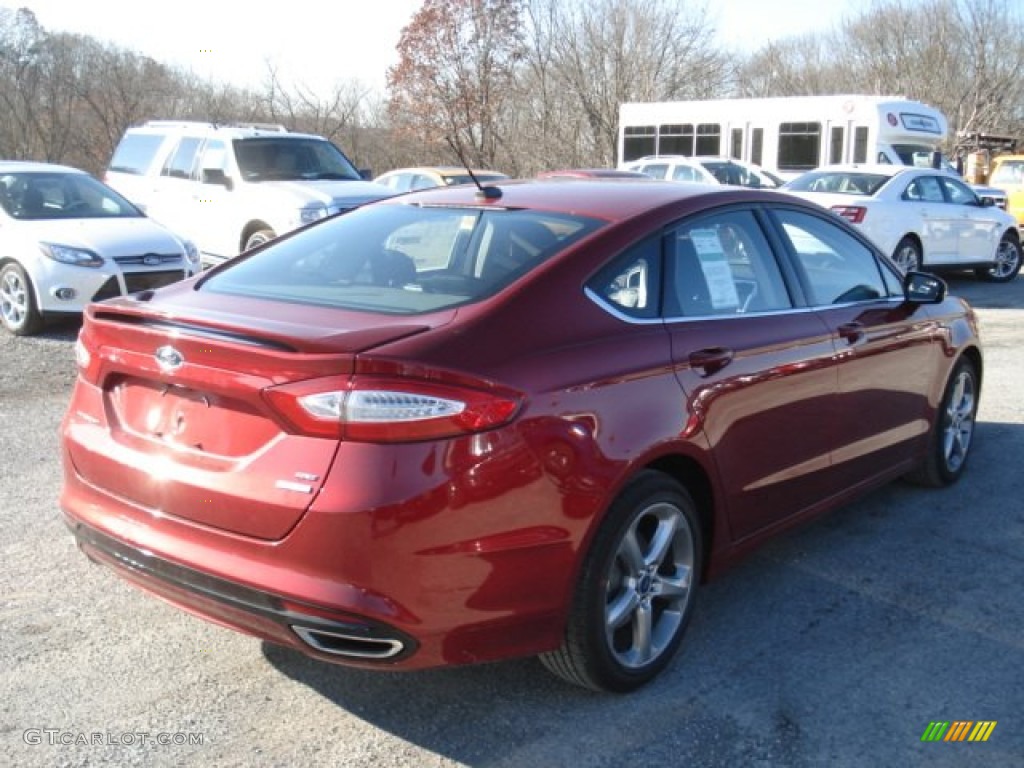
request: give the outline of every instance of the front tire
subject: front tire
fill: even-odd
[[[0,322],[8,331],[17,336],[28,336],[36,333],[43,327],[43,318],[38,308],[31,281],[23,267],[15,262],[7,262],[0,270]]]
[[[955,365],[948,381],[931,430],[926,458],[921,465],[907,476],[912,482],[929,487],[943,487],[956,482],[964,472],[972,442],[979,399],[979,382],[977,370],[971,361],[963,358]]]
[[[1021,247],[1018,239],[1012,233],[1005,233],[1002,238],[997,249],[995,262],[989,267],[978,268],[975,272],[977,277],[988,282],[1001,283],[1009,282],[1015,279],[1021,268]]]
[[[658,472],[644,472],[615,500],[596,535],[579,577],[562,647],[540,657],[547,669],[570,683],[600,691],[627,692],[648,683],[666,667],[677,650],[694,609],[702,562],[702,535],[695,504],[685,489],[672,479]]]
[[[913,237],[905,236],[900,241],[896,247],[892,259],[896,264],[905,274],[911,271],[921,270],[923,259],[921,248],[917,241]]]

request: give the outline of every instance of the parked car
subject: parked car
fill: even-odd
[[[7,331],[16,335],[30,335],[40,331],[48,317],[79,314],[89,302],[156,288],[195,274],[200,268],[198,251],[193,244],[152,221],[127,200],[86,173],[74,168],[44,163],[0,161],[0,322]]]
[[[421,167],[396,169],[382,174],[375,179],[376,183],[386,186],[396,193],[401,193],[441,186],[449,186],[461,184],[472,184],[473,180],[466,168],[459,166],[441,166],[437,167]],[[505,174],[490,170],[471,169],[478,182],[484,184],[510,178]]]
[[[1007,196],[1006,210],[1015,217],[1019,227],[1024,225],[1024,155],[1005,155],[994,158],[989,178],[989,184],[1002,190]]]
[[[500,182],[491,196],[465,185],[400,195],[312,225],[173,287],[89,309],[77,344],[78,378],[62,427],[64,516],[85,554],[136,584],[198,615],[327,661],[390,670],[470,663],[536,654],[557,676],[593,689],[623,691],[645,684],[665,668],[683,639],[702,581],[770,536],[902,475],[936,487],[955,482],[965,472],[984,367],[973,311],[930,274],[901,272],[858,230],[813,203],[768,191],[655,182],[623,183]]]
[[[617,179],[622,178],[645,179],[652,178],[643,172],[608,168],[585,168],[583,169],[571,169],[551,170],[539,172],[536,177],[540,179],[561,178],[606,179],[612,178]]]
[[[979,278],[995,282],[1005,282],[1015,279],[1021,267],[1021,243],[1015,219],[1006,212],[979,198],[971,188],[953,173],[935,169],[888,165],[838,165],[824,167],[804,174],[786,184],[783,191],[811,200],[829,208],[861,229],[903,269],[973,269]]]
[[[643,157],[620,166],[624,170],[637,171],[658,179],[728,185],[770,189],[779,187],[784,183],[781,178],[753,164],[727,157],[710,156],[656,155]]]
[[[367,180],[338,147],[323,137],[286,131],[282,125],[226,125],[187,121],[151,121],[128,129],[115,150],[103,179],[157,220],[195,241],[206,265],[218,263],[308,223],[393,194],[390,189]]]

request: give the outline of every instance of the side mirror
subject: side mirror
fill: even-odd
[[[941,302],[945,299],[947,291],[946,282],[931,274],[915,271],[909,271],[904,278],[904,291],[906,300],[916,304],[936,304]]]
[[[227,176],[223,170],[219,168],[204,168],[202,171],[202,183],[207,184],[215,184],[223,186],[230,191],[233,187],[233,182],[231,178]]]
[[[991,207],[995,205],[995,202],[993,198],[985,197],[980,197],[979,202],[981,207]]]
[[[373,180],[373,174],[372,169],[368,168],[358,169],[359,176],[364,180]]]

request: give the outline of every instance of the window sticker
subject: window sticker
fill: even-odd
[[[735,309],[741,304],[736,288],[733,273],[720,238],[714,229],[692,230],[690,234],[708,288],[713,309]]]

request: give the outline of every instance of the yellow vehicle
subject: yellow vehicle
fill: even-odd
[[[993,160],[988,182],[992,186],[1003,190],[1008,194],[1007,211],[1015,217],[1019,226],[1024,226],[1024,154],[1014,154],[998,156]]]

